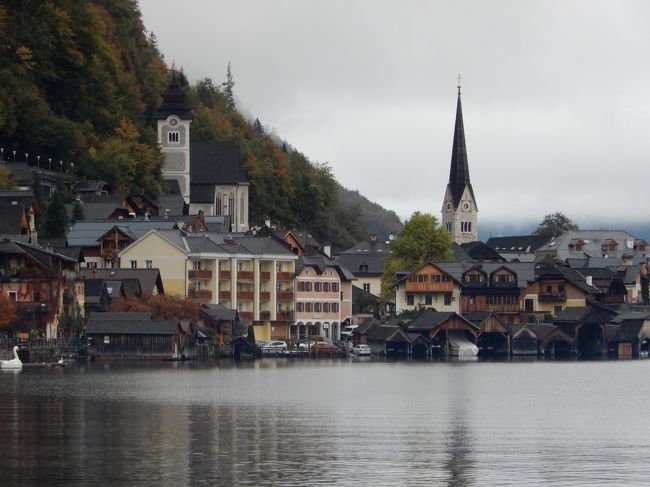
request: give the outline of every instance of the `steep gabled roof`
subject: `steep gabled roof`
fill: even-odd
[[[192,142],[190,147],[191,167],[190,180],[192,185],[231,185],[248,182],[237,146],[234,142],[227,142],[205,141],[203,142]]]

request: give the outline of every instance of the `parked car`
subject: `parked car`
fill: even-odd
[[[267,342],[260,346],[262,353],[281,353],[287,351],[287,345],[285,341],[271,341]]]
[[[357,344],[359,345],[355,345],[352,349],[352,353],[361,356],[367,356],[371,355],[371,351],[370,347],[366,344]]]
[[[317,342],[311,345],[311,352],[331,354],[344,353],[342,349],[330,343],[326,342]]]

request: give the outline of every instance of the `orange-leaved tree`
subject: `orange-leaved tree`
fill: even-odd
[[[109,310],[112,312],[150,312],[153,319],[170,319],[189,320],[193,322],[197,321],[199,317],[199,305],[195,300],[177,295],[149,295],[139,298],[119,298],[112,301]]]
[[[0,330],[5,330],[13,325],[17,317],[17,309],[15,304],[8,296],[0,295]]]

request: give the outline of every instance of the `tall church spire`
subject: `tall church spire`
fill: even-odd
[[[470,178],[463,122],[461,98],[461,86],[459,81],[455,126],[452,149],[449,182],[449,187],[452,192],[454,207],[457,207],[467,186],[473,197],[473,190],[470,182]]]
[[[460,74],[458,80],[458,93],[455,124],[449,178],[447,188],[443,202],[442,215],[442,222],[457,243],[463,243],[477,240],[477,215],[478,209],[470,179],[462,112]]]

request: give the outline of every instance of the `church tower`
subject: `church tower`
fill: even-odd
[[[163,179],[171,183],[173,192],[176,180],[186,204],[190,202],[190,134],[191,112],[185,104],[185,95],[180,86],[176,73],[174,72],[170,83],[162,95],[163,101],[155,112],[154,116],[157,120],[157,130],[158,140],[165,159],[162,171]]]
[[[461,89],[459,76],[457,107],[449,180],[444,197],[442,209],[442,224],[449,232],[456,243],[460,244],[478,240],[477,223],[478,208],[470,180],[461,104]]]

